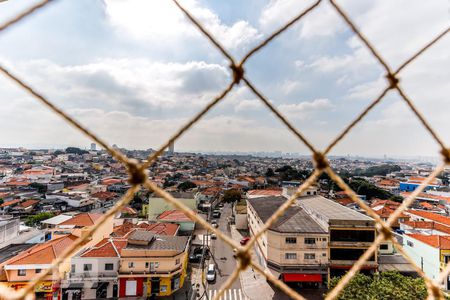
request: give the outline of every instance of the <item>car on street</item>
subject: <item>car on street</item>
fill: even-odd
[[[203,256],[203,248],[205,247],[200,246],[195,248],[194,248],[189,255],[189,262],[194,263],[199,263],[201,259]],[[207,247],[205,250],[205,259],[207,259],[209,253]]]
[[[215,218],[220,218],[221,214],[220,210],[214,210],[212,214],[212,217]]]
[[[214,233],[211,234],[211,239],[214,240],[218,239],[217,238],[216,234]]]
[[[219,203],[218,206],[219,208],[223,208],[224,207],[224,203]]]
[[[212,220],[214,221],[211,221],[211,225],[215,228],[219,227],[218,226],[218,224],[216,220]]]
[[[206,278],[208,282],[214,282],[216,278],[216,269],[214,264],[209,264],[208,267],[206,275]]]
[[[241,245],[246,245],[247,243],[250,239],[250,237],[243,237],[240,242]]]

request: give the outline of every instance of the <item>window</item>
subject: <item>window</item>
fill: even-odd
[[[315,254],[313,253],[306,253],[305,252],[304,257],[305,260],[310,259],[315,259]]]
[[[322,241],[326,241],[327,239],[326,238],[322,238]]]
[[[129,262],[128,265],[129,268],[134,268],[134,262]]]
[[[322,253],[322,256],[325,257],[326,255],[326,253]]]
[[[380,250],[388,250],[388,245],[386,244],[380,244]]]
[[[42,269],[35,269],[35,272],[36,274],[41,273]]]
[[[180,264],[180,259],[176,259],[175,263],[176,265]]]
[[[297,259],[297,254],[295,253],[285,253],[285,259]]]
[[[92,271],[92,264],[84,264],[83,270],[86,271]]]
[[[295,244],[297,243],[297,239],[294,237],[286,237],[285,241],[287,245],[288,244]]]
[[[22,269],[19,269],[18,272],[18,276],[26,276],[26,270]]]
[[[315,238],[305,238],[305,244],[311,244],[309,245],[314,244],[316,243],[316,242]]]
[[[105,266],[105,270],[113,270],[114,268],[114,264],[112,263],[106,263]]]
[[[411,241],[407,241],[407,245],[411,247],[415,246],[414,245]]]
[[[167,292],[167,286],[165,285],[161,285],[160,288],[160,292],[163,293]]]
[[[75,273],[76,270],[75,265],[76,264],[72,264],[71,267],[71,273]]]
[[[149,262],[145,262],[145,268],[149,268]]]

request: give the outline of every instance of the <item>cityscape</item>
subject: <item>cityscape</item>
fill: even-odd
[[[0,0],[0,300],[290,300],[389,300],[450,299],[450,163],[448,102],[450,70],[449,1],[392,0],[261,0],[181,0],[159,1],[137,0]]]
[[[73,256],[67,258],[35,288],[36,298],[43,299],[156,298],[165,299],[212,299],[236,266],[235,252],[217,236],[151,192],[140,191],[134,195],[133,200],[91,236]],[[99,218],[118,201],[129,187],[127,170],[93,142],[86,150],[74,147],[63,149],[46,149],[4,148],[0,150],[0,199],[1,222],[0,267],[2,284],[19,289],[52,264],[64,250],[98,222]],[[313,166],[309,158],[258,157],[249,155],[211,155],[176,152],[173,143],[151,168],[149,179],[235,241],[244,245],[311,174]],[[370,246],[377,235],[376,222],[326,175],[322,175],[316,184],[306,190],[285,213],[259,237],[253,248],[252,257],[267,271],[306,297],[321,299],[335,279],[344,275]],[[419,194],[411,207],[402,214],[393,228],[393,234],[406,252],[427,275],[434,279],[450,258],[450,193],[448,172],[444,171]],[[351,159],[343,157],[329,160],[331,166],[381,219],[386,220],[436,166],[428,162],[411,162],[376,159]],[[383,242],[371,258],[362,266],[361,275],[392,273],[416,280],[418,273],[391,242]],[[249,267],[225,293],[222,299],[287,299],[285,295],[254,270]],[[125,155],[143,160],[155,150],[141,151],[121,149]],[[449,289],[450,281],[443,281],[440,286],[445,290]]]

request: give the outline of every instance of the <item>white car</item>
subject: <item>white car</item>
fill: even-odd
[[[216,272],[215,265],[213,264],[209,264],[208,267],[206,275],[206,278],[208,282],[214,282],[216,278]]]

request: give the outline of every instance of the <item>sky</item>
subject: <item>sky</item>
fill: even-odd
[[[232,79],[227,60],[184,16],[172,1],[120,0],[58,0],[0,34],[0,63],[22,79],[108,143],[132,149],[158,148],[180,127],[226,87]],[[255,85],[318,149],[322,149],[380,93],[386,84],[383,70],[326,0],[319,7],[252,57],[245,66],[246,75]],[[174,144],[177,151],[278,151],[308,154],[306,147],[276,119],[242,83],[187,133]],[[423,1],[419,0],[348,1],[340,0],[340,4],[393,69],[398,66],[450,25],[450,2],[446,0]],[[212,33],[237,60],[271,33],[308,6],[313,1],[278,0],[262,1],[180,0],[182,4]],[[332,150],[333,155],[358,155],[433,156],[438,154],[439,148],[398,95],[392,92]],[[0,75],[0,147],[59,148],[70,146],[89,147],[89,140],[6,78]],[[450,142],[450,79],[450,36],[447,36],[401,72],[400,79],[405,91],[444,141]],[[9,0],[0,4],[0,24],[36,1]]]

